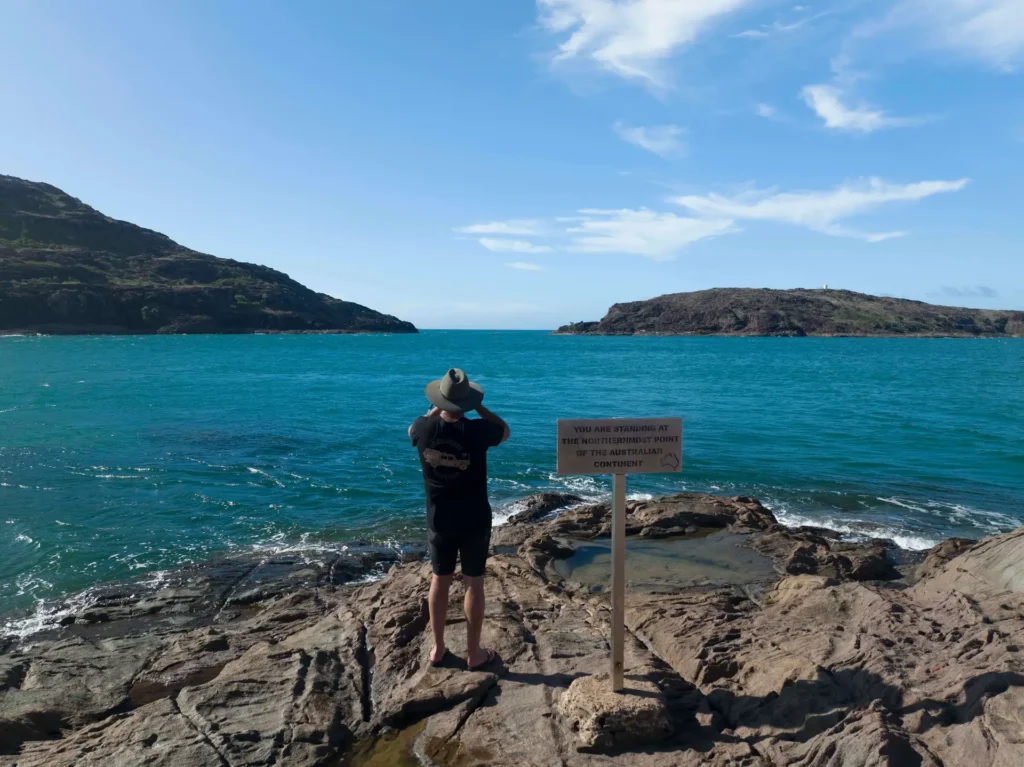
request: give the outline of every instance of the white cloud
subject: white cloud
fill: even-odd
[[[700,32],[714,20],[737,10],[751,0],[537,0],[541,24],[552,33],[569,35],[560,43],[554,62],[586,57],[604,69],[627,79],[639,79],[655,85],[665,85],[659,66],[682,47],[694,42]]]
[[[658,261],[672,260],[687,246],[700,240],[725,234],[735,230],[732,221],[684,217],[668,212],[660,212],[642,209],[598,210],[589,209],[581,211],[582,215],[576,225],[566,230],[571,239],[568,250],[589,253],[621,253],[639,255]]]
[[[995,298],[999,296],[998,290],[988,286],[981,285],[974,287],[966,287],[960,288],[949,286],[943,286],[939,294],[946,297],[961,298]]]
[[[612,127],[621,139],[665,158],[683,156],[686,151],[686,144],[681,138],[685,133],[685,129],[675,125],[654,126],[646,127],[639,126],[633,127],[618,122]]]
[[[704,196],[690,195],[673,198],[674,202],[700,216],[713,220],[758,220],[782,222],[804,227],[823,234],[861,239],[870,242],[878,242],[895,237],[904,236],[906,232],[863,233],[844,228],[839,222],[847,218],[862,214],[889,203],[915,201],[940,193],[960,191],[968,184],[968,178],[952,181],[926,181],[902,185],[888,183],[876,178],[863,181],[846,183],[832,190],[791,193],[781,193],[769,191],[748,191],[732,197],[714,194]]]
[[[843,103],[841,91],[834,86],[821,84],[807,86],[802,89],[801,94],[805,102],[824,120],[826,127],[833,129],[860,132],[871,132],[886,128],[918,125],[926,120],[919,118],[904,118],[887,116],[884,112],[861,106],[852,108]]]
[[[791,192],[752,189],[732,195],[715,194],[678,196],[667,200],[685,209],[685,213],[637,208],[579,210],[576,215],[554,217],[537,223],[547,232],[546,239],[560,250],[573,252],[639,255],[657,261],[673,260],[689,246],[699,241],[741,231],[740,226],[744,221],[769,221],[799,226],[825,235],[851,238],[873,243],[908,235],[904,230],[875,232],[855,230],[843,225],[846,220],[894,203],[919,201],[934,195],[959,191],[969,183],[968,179],[923,181],[906,184],[894,184],[875,178],[844,182],[833,189]],[[480,238],[482,246],[498,252],[535,253],[552,252],[553,247],[520,240]],[[508,268],[527,271],[544,271],[542,266],[525,260],[505,263]]]
[[[904,0],[896,6],[888,21],[889,26],[913,25],[925,30],[929,45],[958,51],[1002,69],[1013,69],[1024,60],[1024,3],[1020,0]]]
[[[763,24],[759,29],[749,29],[731,36],[736,38],[757,39],[764,39],[779,33],[786,33],[795,31],[822,17],[830,15],[833,11],[826,11],[793,22],[785,23],[777,20],[771,24]],[[802,6],[796,6],[792,9],[797,12],[807,10]]]
[[[526,241],[489,238],[480,238],[479,243],[490,251],[499,252],[528,253],[534,254],[551,252],[551,248],[547,246],[539,245]]]
[[[759,103],[756,107],[756,112],[759,116],[770,119],[776,116],[777,112],[776,108],[766,103]]]
[[[521,219],[519,220],[495,221],[482,223],[456,228],[456,232],[471,234],[524,235],[541,235],[541,222],[534,220]]]

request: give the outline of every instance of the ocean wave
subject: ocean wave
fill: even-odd
[[[878,501],[912,511],[919,514],[936,517],[945,523],[953,521],[974,529],[984,534],[1001,534],[1020,526],[1022,521],[1004,513],[985,510],[958,503],[934,500],[914,501],[893,496],[894,497],[877,497]]]
[[[87,590],[59,602],[48,602],[37,598],[34,609],[23,617],[9,619],[0,625],[0,636],[12,636],[22,641],[34,634],[59,627],[64,620],[94,605],[99,599],[92,590]]]
[[[610,492],[605,486],[589,476],[563,476],[552,473],[548,475],[548,481],[562,490],[566,490],[582,497],[598,500],[610,496]]]
[[[279,487],[283,488],[285,487],[284,483],[265,471],[264,471],[255,467],[246,466],[250,473],[259,475],[269,480]],[[251,486],[252,486],[252,483],[246,483]]]
[[[829,516],[808,516],[804,514],[789,511],[782,506],[774,506],[766,501],[765,506],[771,510],[781,524],[790,527],[812,526],[827,529],[841,534],[847,539],[855,542],[876,538],[892,540],[900,548],[913,551],[924,551],[932,548],[944,539],[917,534],[902,528],[868,522],[836,519]]]

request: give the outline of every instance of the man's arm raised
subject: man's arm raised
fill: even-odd
[[[508,425],[502,418],[485,407],[481,404],[476,408],[476,412],[484,419],[495,423],[499,425],[503,428],[503,435],[499,443],[503,442],[509,439],[510,435],[510,429]]]
[[[432,406],[423,417],[429,417],[439,410],[436,406]],[[415,422],[409,426],[407,432],[411,440],[414,426],[415,426]]]

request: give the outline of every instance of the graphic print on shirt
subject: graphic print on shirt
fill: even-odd
[[[441,439],[432,443],[431,447],[424,449],[422,454],[424,461],[434,469],[440,478],[449,478],[467,470],[471,464],[470,456],[461,444],[452,440]]]

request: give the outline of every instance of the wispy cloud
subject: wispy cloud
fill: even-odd
[[[685,129],[679,126],[673,125],[653,126],[647,127],[640,126],[632,127],[618,121],[613,127],[618,136],[623,140],[665,158],[680,157],[686,154],[686,145],[682,138],[685,133]]]
[[[507,267],[519,270],[528,271],[544,271],[544,267],[533,263],[520,261],[510,262],[505,264]]]
[[[774,106],[764,103],[760,103],[756,105],[756,112],[759,116],[770,119],[776,116],[777,110]]]
[[[549,246],[539,245],[526,241],[520,240],[513,240],[490,238],[480,238],[479,243],[484,247],[494,252],[521,253],[528,253],[533,254],[546,253],[552,250]]]
[[[824,16],[830,15],[833,11],[824,11],[817,14],[789,22],[776,21],[771,24],[763,24],[757,28],[749,29],[731,36],[738,38],[755,39],[763,39],[778,34],[796,31],[816,20]],[[807,10],[804,6],[794,6],[792,10],[797,13]]]
[[[468,234],[521,235],[541,235],[541,222],[530,219],[513,219],[515,220],[485,222],[456,228],[456,232]]]
[[[661,64],[682,48],[694,42],[700,33],[714,21],[747,5],[752,0],[537,0],[541,25],[553,34],[566,35],[553,58],[556,63],[574,59],[587,59],[601,68],[624,78],[644,81],[651,85],[666,86]]]
[[[800,226],[827,235],[861,239],[870,242],[878,242],[907,234],[902,231],[868,233],[851,230],[838,223],[890,203],[917,201],[936,194],[959,191],[967,185],[968,179],[949,181],[925,181],[908,184],[890,184],[876,177],[865,181],[847,182],[831,190],[785,193],[771,191],[748,191],[732,197],[714,194],[704,196],[688,195],[674,198],[674,202],[702,217],[717,220],[751,220],[774,221]]]
[[[927,46],[957,51],[995,67],[1006,70],[1014,69],[1024,62],[1024,4],[1019,0],[902,0],[893,10],[881,29],[908,26],[913,26],[925,31]]]
[[[914,118],[892,117],[879,110],[863,106],[850,107],[843,103],[843,95],[839,88],[825,84],[805,86],[800,93],[809,107],[814,110],[829,129],[868,133],[887,128],[904,127],[922,124],[928,118]]]
[[[715,194],[676,196],[666,201],[685,209],[685,213],[638,208],[580,210],[576,215],[554,217],[540,223],[548,234],[545,239],[560,250],[579,253],[639,255],[656,261],[667,261],[676,258],[690,246],[703,240],[739,232],[744,221],[770,221],[802,227],[825,235],[850,238],[875,243],[907,235],[906,231],[867,232],[849,228],[843,222],[887,205],[920,201],[934,195],[959,191],[969,183],[968,179],[924,181],[906,184],[890,183],[877,178],[846,182],[828,190],[785,192],[774,190],[747,190],[734,195]],[[553,250],[551,246],[516,240],[480,238],[483,247],[501,252],[543,253]],[[517,261],[505,263],[510,268],[539,272],[544,267],[528,262]]]
[[[998,291],[991,287],[986,286],[966,287],[961,287],[943,286],[939,292],[930,295],[939,295],[952,298],[994,298],[999,296]]]
[[[642,209],[600,210],[588,209],[582,211],[576,224],[566,230],[571,239],[568,249],[575,252],[596,253],[621,253],[639,255],[658,261],[666,261],[675,258],[685,247],[700,240],[725,234],[734,230],[732,221],[682,217],[670,212],[660,212]]]

